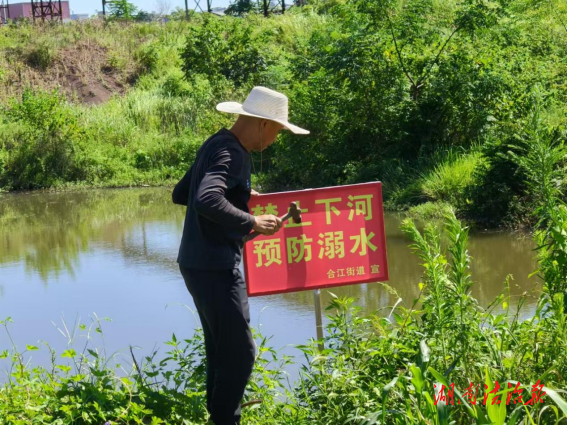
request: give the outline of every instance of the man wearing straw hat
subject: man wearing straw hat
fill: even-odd
[[[243,246],[242,238],[253,230],[265,235],[272,235],[282,227],[281,219],[273,215],[252,216],[247,206],[251,195],[255,195],[251,188],[250,152],[264,150],[274,142],[280,130],[285,128],[297,134],[310,133],[288,122],[288,100],[285,95],[264,87],[254,87],[243,104],[232,102],[224,102],[217,105],[217,110],[240,115],[230,130],[224,128],[212,136],[202,145],[191,168],[176,186],[172,195],[174,203],[187,206],[184,228],[178,257],[181,273],[198,311],[204,332],[207,363],[207,408],[214,424],[239,424],[241,408],[240,403],[253,368],[255,356],[255,346],[249,325],[250,315],[245,283],[239,268]]]

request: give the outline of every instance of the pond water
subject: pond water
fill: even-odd
[[[178,269],[176,257],[182,231],[185,208],[171,204],[171,190],[166,188],[97,190],[63,193],[36,193],[0,195],[0,320],[11,316],[10,333],[18,348],[47,342],[58,351],[70,345],[85,346],[87,330],[79,330],[78,324],[89,324],[97,318],[110,318],[110,322],[102,321],[103,337],[94,333],[90,346],[105,347],[107,355],[117,352],[131,366],[128,346],[132,345],[141,357],[163,348],[174,332],[178,338],[189,337],[198,323],[192,311],[194,307]],[[529,316],[534,310],[539,287],[536,278],[527,278],[535,268],[533,242],[528,238],[506,233],[490,232],[471,235],[469,247],[473,260],[474,297],[485,307],[501,293],[507,274],[513,274],[511,307],[515,305],[520,294],[526,291],[533,295],[522,308],[521,316]],[[271,346],[286,354],[299,355],[293,345],[302,344],[316,335],[312,291],[250,298],[252,325],[271,337]],[[417,294],[422,271],[417,258],[408,248],[409,241],[399,230],[400,216],[387,213],[385,222],[390,276],[389,283],[409,307]],[[380,309],[387,315],[387,308],[395,303],[399,297],[377,283],[330,288],[334,294],[352,296],[366,314]],[[50,358],[47,349],[29,353],[33,364],[47,364]],[[0,351],[10,348],[10,340],[5,330],[0,330]],[[322,290],[323,306],[330,298],[328,291]],[[290,367],[290,374],[295,377],[298,367]]]

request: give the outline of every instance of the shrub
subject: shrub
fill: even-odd
[[[179,70],[175,69],[170,72],[166,77],[164,82],[162,86],[162,89],[165,95],[174,96],[188,96],[191,92],[192,87],[190,83],[185,80],[183,73]]]
[[[9,186],[15,189],[32,189],[49,187],[61,182],[77,180],[83,178],[83,171],[76,165],[74,156],[76,148],[75,143],[83,137],[85,131],[79,127],[77,112],[64,103],[62,96],[56,92],[48,93],[35,92],[28,90],[23,93],[21,102],[13,101],[6,112],[9,121],[20,125],[18,136],[4,142],[5,155],[4,160],[4,170],[0,177],[3,186]]]
[[[465,190],[474,183],[474,173],[477,168],[483,161],[482,153],[478,151],[474,151],[460,156],[451,154],[435,166],[434,170],[428,173],[423,174],[421,186],[423,194],[430,200],[435,201],[444,201],[456,206],[462,206],[465,202]]]
[[[142,67],[144,71],[150,73],[154,71],[159,60],[159,48],[157,44],[152,42],[150,42],[142,45],[138,48],[135,54],[135,57],[138,61]]]
[[[208,75],[210,80],[215,80],[220,76],[231,81],[238,87],[248,82],[254,83],[260,72],[267,68],[267,60],[259,49],[261,41],[252,35],[253,27],[245,21],[233,19],[219,19],[214,17],[204,16],[202,25],[198,27],[191,27],[181,54],[183,62],[182,68],[187,79],[191,79],[196,74]]]
[[[50,44],[46,43],[40,43],[29,48],[25,54],[25,61],[28,65],[41,71],[47,70],[54,62],[57,56],[57,52]]]
[[[408,211],[409,215],[419,220],[443,219],[453,208],[449,203],[444,202],[428,202],[411,207]]]

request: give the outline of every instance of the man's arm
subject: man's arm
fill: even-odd
[[[232,177],[239,174],[243,165],[243,155],[236,150],[227,147],[223,147],[212,157],[207,170],[201,182],[195,197],[194,207],[197,212],[210,220],[227,227],[239,230],[244,235],[248,234],[253,228],[255,224],[255,220],[254,216],[239,209],[232,205],[226,198],[226,191],[235,185],[235,181]]]
[[[175,187],[172,193],[172,199],[173,203],[186,206],[188,205],[188,198],[190,189],[191,173],[192,175],[193,165],[182,178]]]

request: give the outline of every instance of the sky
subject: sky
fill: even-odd
[[[72,13],[85,13],[94,14],[98,10],[102,10],[102,0],[69,0],[69,3]],[[158,9],[157,5],[159,0],[128,0],[140,9],[147,11],[155,11]],[[171,10],[178,6],[184,9],[184,0],[161,0],[171,4]],[[212,7],[226,7],[230,3],[229,0],[212,0]],[[195,8],[195,0],[187,0],[189,8],[191,9]],[[206,4],[206,0],[201,0],[200,3],[203,8]]]

